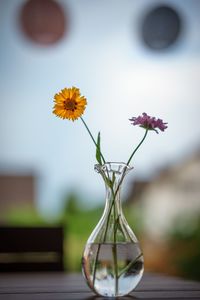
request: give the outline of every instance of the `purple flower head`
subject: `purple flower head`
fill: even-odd
[[[151,117],[149,116],[145,113],[143,113],[142,116],[134,117],[133,116],[130,120],[132,123],[132,125],[138,125],[143,128],[156,131],[157,134],[159,132],[156,129],[163,131],[167,128],[166,123],[163,122],[162,119],[156,119],[155,117]]]

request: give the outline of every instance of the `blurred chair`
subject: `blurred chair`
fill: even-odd
[[[63,260],[63,241],[64,233],[62,227],[0,227],[0,272],[27,271],[64,271]]]

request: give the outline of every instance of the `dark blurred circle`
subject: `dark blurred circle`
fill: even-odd
[[[20,17],[20,21],[22,29],[26,36],[33,41],[40,44],[47,45],[53,44],[59,41],[63,36],[66,30],[67,20],[62,8],[56,1],[52,0],[27,0],[23,5],[21,9]]]
[[[145,44],[152,49],[159,50],[165,49],[174,44],[180,35],[182,23],[180,17],[176,11],[172,8],[168,6],[158,6],[147,13],[143,20],[142,27],[142,37]]]

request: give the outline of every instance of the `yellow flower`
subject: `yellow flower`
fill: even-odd
[[[71,87],[73,88],[65,88],[61,90],[58,94],[55,94],[54,99],[55,104],[53,109],[53,113],[57,116],[64,119],[68,119],[73,121],[79,118],[84,112],[85,108],[87,104],[86,98],[83,96],[81,96],[79,89],[75,87]]]

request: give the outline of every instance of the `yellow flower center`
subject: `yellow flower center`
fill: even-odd
[[[71,99],[67,99],[64,103],[64,106],[66,110],[69,110],[74,111],[77,107],[77,102],[75,100]]]

